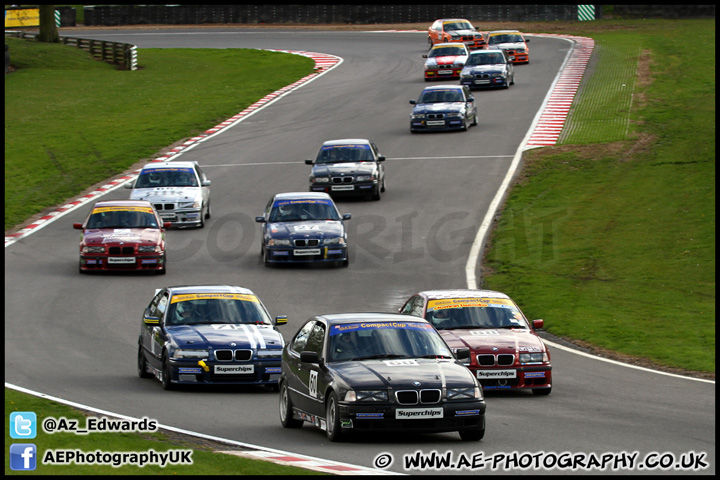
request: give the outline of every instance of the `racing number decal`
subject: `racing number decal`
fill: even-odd
[[[317,387],[318,377],[317,379],[318,374],[317,371],[310,371],[309,384],[309,395],[314,398],[317,398]]]

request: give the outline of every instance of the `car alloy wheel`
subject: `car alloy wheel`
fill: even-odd
[[[279,407],[281,424],[286,428],[300,428],[303,424],[303,420],[298,420],[293,418],[293,409],[291,400],[290,400],[287,386],[284,381],[280,386]]]
[[[328,398],[326,409],[326,431],[328,439],[332,442],[336,442],[341,441],[343,436],[341,430],[339,418],[339,409],[335,392],[331,392]]]

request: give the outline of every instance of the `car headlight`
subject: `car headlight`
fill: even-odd
[[[386,390],[374,390],[356,391],[350,390],[345,393],[344,401],[349,402],[388,402],[388,394]]]
[[[208,350],[186,349],[177,349],[172,353],[172,358],[177,359],[200,359],[204,360],[208,359]]]
[[[369,181],[374,180],[374,176],[372,175],[359,175],[356,177],[356,181]]]
[[[336,237],[334,238],[327,238],[323,240],[323,244],[326,245],[345,245],[346,243],[345,239],[342,237]]]
[[[330,182],[330,178],[328,177],[311,177],[310,181],[312,182],[310,183],[328,183]]]
[[[257,353],[258,358],[267,359],[280,359],[282,355],[282,350],[277,349],[279,350],[258,350]]]
[[[196,201],[188,202],[179,202],[178,204],[178,208],[193,208],[197,209],[201,208],[202,204],[202,200],[194,200]]]
[[[421,113],[417,113],[419,114],[411,114],[411,118],[414,119],[422,119],[426,118],[426,115]]]
[[[447,388],[447,399],[450,400],[483,399],[482,393],[478,385],[472,387],[452,388]]]
[[[291,244],[290,240],[288,239],[278,239],[270,238],[268,241],[267,245],[270,246],[290,246]]]
[[[105,247],[103,246],[85,246],[83,247],[82,248],[82,253],[104,253],[105,251]]]
[[[549,360],[546,353],[542,352],[537,353],[521,353],[519,356],[520,363],[524,364],[531,363],[539,363],[548,362]]]
[[[516,50],[516,53],[526,53],[526,50],[522,48],[520,48]]]
[[[161,246],[149,245],[142,245],[138,247],[138,253],[160,253],[163,251],[162,250]]]
[[[447,117],[452,118],[462,117],[463,115],[463,113],[461,112],[452,112],[447,114]]]

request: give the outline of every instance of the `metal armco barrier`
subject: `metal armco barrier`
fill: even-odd
[[[59,36],[59,39],[61,43],[88,51],[95,58],[119,66],[126,70],[137,70],[137,48],[135,45],[122,43],[80,38]],[[4,35],[26,39],[37,40],[38,34],[33,32],[13,31],[6,31]]]

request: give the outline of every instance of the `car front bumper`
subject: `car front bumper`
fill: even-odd
[[[462,67],[446,67],[448,68],[430,69],[425,70],[424,75],[425,80],[441,79],[454,78],[459,78]]]
[[[552,386],[552,366],[540,366],[483,368],[479,368],[472,366],[468,367],[482,385],[484,390],[530,389],[549,388]]]
[[[411,131],[439,131],[463,129],[465,124],[463,117],[451,117],[453,118],[437,119],[436,120],[430,119],[411,119],[410,125]]]
[[[366,404],[360,405],[340,403],[339,408],[340,425],[343,429],[354,430],[374,430],[430,432],[447,432],[465,430],[475,430],[484,427],[486,405],[484,401],[431,404],[421,406],[371,405]]]
[[[115,255],[98,255],[80,254],[80,270],[84,272],[97,271],[155,271],[165,269],[165,256],[156,254]]]
[[[216,362],[204,361],[205,365],[199,365],[198,361],[170,360],[171,382],[178,384],[244,384],[273,385],[277,384],[281,374],[280,359],[270,361],[248,362]]]
[[[334,245],[324,246],[302,248],[297,248],[289,246],[265,247],[266,253],[266,258],[268,263],[302,263],[347,261],[348,257],[348,253],[347,246]]]
[[[314,192],[321,192],[330,194],[332,196],[346,196],[367,195],[375,193],[378,188],[378,181],[373,182],[363,182],[340,184],[332,184],[328,183],[324,184],[320,184],[316,183],[310,184],[309,191]]]

